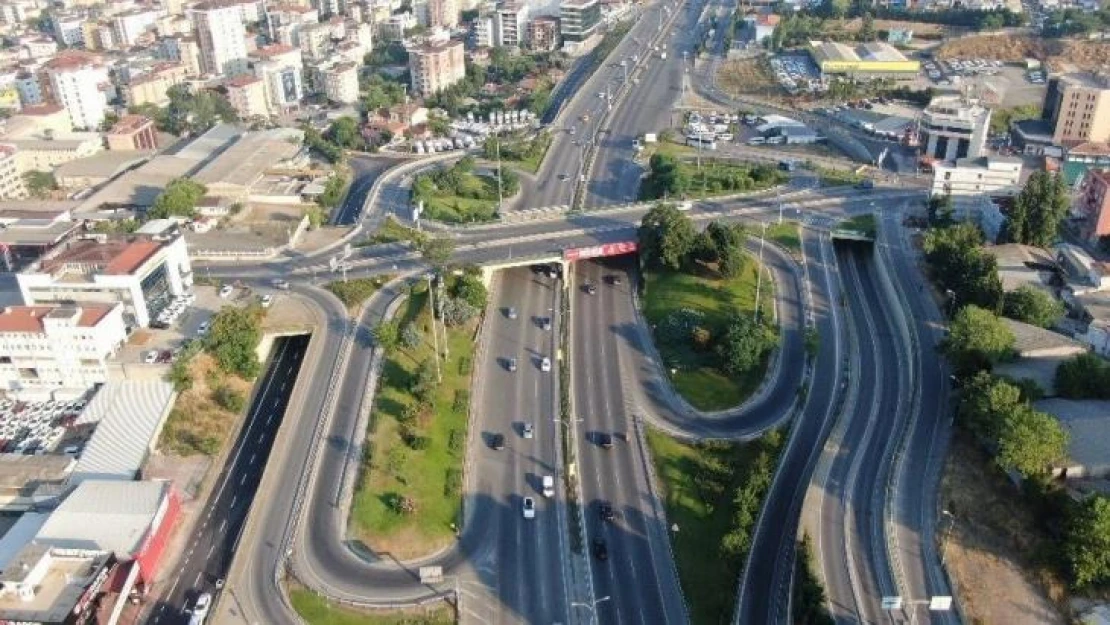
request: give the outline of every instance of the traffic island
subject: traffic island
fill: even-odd
[[[298,585],[293,585],[289,590],[289,596],[293,607],[306,625],[409,625],[415,623],[423,625],[454,625],[457,621],[454,608],[444,602],[436,602],[424,607],[418,607],[402,610],[370,610],[337,604],[332,601]]]
[[[422,218],[448,224],[458,224],[491,222],[496,220],[498,207],[502,200],[516,195],[520,190],[520,181],[516,173],[505,167],[500,169],[500,185],[498,181],[498,169],[487,173],[477,171],[475,158],[466,155],[450,167],[420,174],[415,177],[412,187],[412,205],[423,204]]]
[[[370,420],[349,521],[349,537],[364,549],[406,560],[433,553],[454,542],[461,521],[464,454],[466,450],[471,372],[475,334],[486,299],[486,289],[475,275],[452,276],[444,288],[435,290],[435,305],[441,307],[447,328],[432,320],[427,283],[416,283],[395,317],[371,329],[375,342],[387,352]],[[437,346],[442,357],[436,358]]]

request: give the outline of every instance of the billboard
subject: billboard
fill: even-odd
[[[571,261],[583,260],[591,258],[613,256],[634,253],[638,250],[638,244],[634,241],[628,241],[624,242],[616,242],[581,248],[570,248],[563,251],[564,260]]]
[[[830,73],[916,73],[920,71],[920,63],[916,61],[855,61],[851,60],[835,61],[820,61],[821,72]]]

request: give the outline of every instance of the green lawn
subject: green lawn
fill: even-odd
[[[363,302],[376,292],[380,286],[391,279],[389,276],[380,276],[372,278],[366,278],[350,279],[345,282],[341,280],[334,281],[325,285],[326,289],[333,293],[352,312],[358,308]]]
[[[839,229],[850,230],[860,232],[870,237],[874,238],[877,233],[877,222],[874,214],[860,214],[841,222],[838,226]]]
[[[705,325],[715,337],[723,332],[731,311],[739,311],[750,314],[754,311],[757,272],[755,259],[749,257],[739,276],[728,280],[722,279],[711,269],[704,269],[697,275],[678,272],[649,272],[645,274],[644,315],[653,326],[660,323],[676,310],[691,309],[705,314]],[[736,406],[757,389],[765,374],[766,364],[738,377],[727,376],[716,367],[716,358],[713,353],[696,350],[689,341],[678,344],[662,341],[657,339],[656,343],[668,369],[678,369],[671,376],[671,382],[679,393],[692,405],[701,410],[719,410]],[[773,286],[764,274],[761,297],[765,314],[771,311]]]
[[[325,599],[312,592],[302,588],[290,589],[290,598],[295,609],[302,619],[309,625],[453,625],[456,621],[451,607],[441,604],[432,607],[401,612],[365,611],[334,605]]]
[[[788,250],[796,252],[801,250],[801,241],[798,222],[785,221],[780,224],[775,224],[767,228],[767,237]]]
[[[501,154],[503,164],[509,165],[534,174],[538,172],[552,141],[550,133],[542,132],[530,140],[519,140],[515,143],[506,142],[501,145]]]
[[[648,429],[647,438],[656,472],[662,486],[668,522],[679,526],[678,533],[672,533],[672,543],[681,584],[689,606],[692,624],[727,624],[735,606],[735,596],[741,564],[737,559],[722,557],[722,539],[730,529],[735,509],[733,499],[738,488],[746,478],[746,470],[760,450],[760,442],[686,444],[658,431]],[[706,473],[721,474],[720,484],[724,486],[720,493],[707,493],[698,483]],[[724,467],[724,471],[709,470]]]
[[[380,226],[376,232],[366,239],[355,244],[357,247],[361,247],[376,244],[410,241],[415,244],[419,244],[426,240],[427,235],[415,229],[404,226],[394,216],[389,216]]]
[[[434,406],[410,419],[416,434],[427,439],[426,449],[407,443],[402,436],[406,407],[417,404],[409,389],[419,365],[434,355],[426,290],[418,287],[395,318],[401,327],[414,322],[423,339],[416,348],[399,347],[386,360],[370,423],[368,454],[363,461],[350,519],[352,535],[376,551],[389,553],[400,558],[409,558],[434,551],[452,541],[461,510],[462,464],[465,448],[474,321],[464,327],[448,329],[449,354],[442,369],[443,379],[434,394]],[[415,502],[415,511],[408,514],[397,512],[392,504],[398,497],[409,497]]]
[[[458,189],[435,192],[424,197],[424,217],[438,221],[453,224],[487,222],[494,220],[497,210],[497,177],[467,172],[459,174]]]

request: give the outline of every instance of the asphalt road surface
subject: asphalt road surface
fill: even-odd
[[[149,622],[156,625],[188,622],[188,612],[201,592],[217,593],[216,582],[225,578],[247,515],[251,508],[262,472],[266,466],[274,439],[280,425],[308,343],[308,336],[278,339],[274,346],[273,354],[249,409],[247,418],[239,434],[229,460],[225,465],[190,539],[176,578],[162,602],[152,610]]]

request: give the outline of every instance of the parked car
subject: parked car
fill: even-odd
[[[231,295],[233,291],[233,286],[224,284],[219,290],[218,295],[221,298],[227,298]]]
[[[273,301],[273,295],[269,294],[266,294],[261,297],[260,301],[262,308],[268,308],[272,305]]]
[[[155,364],[158,360],[158,355],[159,355],[157,350],[149,350],[144,354],[143,361],[146,364]]]

